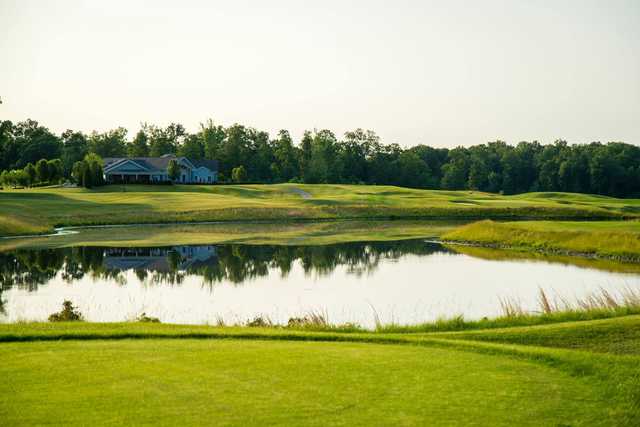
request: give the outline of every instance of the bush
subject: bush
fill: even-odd
[[[71,301],[65,300],[63,303],[63,308],[60,312],[56,313],[50,315],[48,319],[51,322],[80,321],[84,320],[82,315],[73,305]]]
[[[139,315],[136,319],[137,322],[148,323],[160,323],[160,320],[156,317],[147,316],[146,313],[143,312],[143,313]]]
[[[269,327],[273,326],[273,323],[268,317],[258,316],[252,320],[248,321],[246,325],[249,327]]]

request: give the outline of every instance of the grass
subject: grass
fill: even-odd
[[[387,186],[275,184],[270,185],[204,186],[108,186],[93,190],[66,188],[42,188],[0,191],[0,235],[36,234],[61,226],[111,224],[195,222],[209,221],[306,220],[356,218],[364,219],[381,218],[441,218],[562,219],[605,219],[638,217],[640,213],[640,200],[562,193],[534,193],[510,196],[468,191],[441,191],[419,190]],[[308,192],[312,197],[305,200],[296,190]]]
[[[0,239],[0,251],[24,248],[50,248],[80,246],[102,246],[135,247],[234,243],[253,244],[298,245],[322,245],[361,241],[386,241],[422,238],[434,238],[462,223],[449,221],[427,221],[405,220],[383,221],[344,220],[339,221],[287,222],[263,223],[236,223],[228,222],[215,224],[127,226],[76,229],[76,234],[68,234],[52,237],[37,237]]]
[[[495,247],[543,251],[574,255],[587,255],[620,260],[640,261],[640,221],[613,221],[591,222],[551,221],[530,221],[501,223],[488,220],[484,220],[457,228],[446,233],[441,238],[447,241],[471,243]]]
[[[97,324],[86,323],[24,324],[0,325],[0,377],[0,415],[5,425],[63,424],[268,425],[634,425],[639,415],[640,316],[628,316],[611,319],[520,328],[428,334],[326,333],[265,328],[223,328],[137,323]]]
[[[632,288],[624,289],[614,294],[604,289],[594,292],[574,301],[551,297],[540,287],[538,300],[539,310],[532,312],[525,311],[518,300],[510,299],[504,299],[500,301],[503,315],[495,318],[484,318],[477,320],[467,320],[461,315],[440,319],[436,321],[412,325],[378,324],[376,328],[376,332],[387,333],[418,333],[443,332],[473,330],[483,330],[500,328],[543,325],[570,322],[579,322],[620,317],[634,315],[640,315],[640,292]]]

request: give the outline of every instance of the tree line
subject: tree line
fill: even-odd
[[[535,141],[510,145],[501,140],[467,147],[437,148],[422,144],[407,148],[394,144],[383,144],[373,131],[358,129],[347,132],[340,138],[327,129],[306,131],[297,145],[287,130],[281,130],[273,138],[266,132],[238,124],[224,127],[210,120],[202,124],[195,133],[188,132],[181,124],[173,123],[165,127],[145,124],[129,139],[125,128],[87,134],[69,129],[58,136],[34,120],[15,123],[0,121],[0,170],[17,171],[38,163],[41,159],[60,160],[61,176],[79,181],[83,175],[92,176],[90,163],[105,157],[155,157],[167,154],[175,154],[196,159],[216,159],[219,164],[219,177],[221,181],[251,182],[354,183],[401,186],[428,189],[473,190],[510,194],[534,191],[563,191],[627,197],[640,195],[640,147],[621,142],[570,144],[562,140],[545,145]],[[85,161],[84,169],[76,163]]]

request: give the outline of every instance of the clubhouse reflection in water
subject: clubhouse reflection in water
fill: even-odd
[[[124,280],[123,272],[134,271],[138,279],[150,284],[159,283],[180,285],[187,275],[200,276],[205,284],[212,285],[223,280],[239,285],[248,280],[268,275],[270,270],[277,269],[285,278],[295,262],[299,261],[306,274],[328,275],[338,266],[347,266],[350,273],[362,275],[373,272],[382,260],[395,260],[406,254],[423,255],[449,251],[440,245],[419,240],[407,241],[351,243],[317,246],[240,245],[236,244],[136,248],[113,248],[91,247],[27,250],[0,253],[0,291],[15,287],[34,291],[58,275],[66,282],[70,283],[88,276],[97,281],[101,279]]]

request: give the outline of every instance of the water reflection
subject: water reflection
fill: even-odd
[[[537,310],[539,287],[572,301],[603,288],[614,293],[626,287],[640,288],[640,275],[636,270],[623,273],[567,264],[562,260],[543,258],[534,260],[515,258],[507,254],[454,247],[448,248],[422,240],[386,242],[347,243],[319,246],[289,246],[232,244],[137,248],[125,247],[80,247],[56,249],[17,250],[0,254],[0,321],[43,320],[58,309],[65,299],[71,300],[88,321],[121,321],[134,319],[143,312],[169,323],[216,323],[220,317],[228,323],[242,322],[262,314],[281,324],[311,311],[322,310],[333,323],[355,322],[368,327],[374,326],[373,310],[385,322],[407,324],[464,314],[468,318],[500,315],[499,297],[516,297],[525,310]]]
[[[183,282],[185,276],[194,275],[202,278],[204,284],[210,285],[223,281],[239,284],[251,279],[268,275],[271,269],[276,269],[286,278],[296,260],[300,262],[306,274],[328,275],[338,266],[346,266],[349,272],[357,275],[368,274],[374,271],[382,259],[398,259],[405,254],[426,255],[438,252],[446,253],[450,251],[439,244],[425,242],[421,240],[404,241],[367,243],[347,243],[319,246],[242,245],[238,244],[132,248],[77,247],[73,248],[18,250],[14,252],[0,253],[0,277],[3,289],[15,287],[34,291],[60,274],[62,279],[69,283],[82,279],[87,275],[96,280],[109,279],[121,282],[125,280],[123,273],[132,270],[140,281],[178,285]]]

